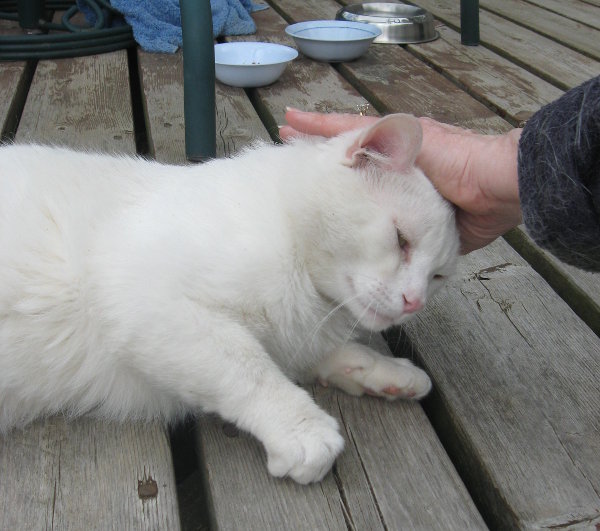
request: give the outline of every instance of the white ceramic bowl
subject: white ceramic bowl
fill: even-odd
[[[366,52],[373,40],[381,34],[381,30],[375,26],[366,23],[336,20],[319,20],[302,22],[290,25],[285,30],[287,34],[291,36],[302,53],[310,58],[322,61],[333,62],[349,61],[357,58]]]
[[[257,87],[269,85],[277,80],[281,75],[290,61],[297,57],[298,53],[294,48],[272,43],[258,42],[233,42],[229,43],[216,44],[214,48],[215,56],[215,74],[217,79],[224,84],[239,87]]]

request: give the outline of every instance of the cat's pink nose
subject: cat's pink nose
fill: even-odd
[[[403,312],[406,313],[415,313],[423,308],[423,301],[418,298],[413,299],[409,299],[403,294],[403,303],[404,301]]]

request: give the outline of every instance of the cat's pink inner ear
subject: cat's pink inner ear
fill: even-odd
[[[348,149],[346,153],[348,165],[353,167],[359,165],[365,156],[375,162],[397,171],[405,171],[413,166],[420,149],[422,140],[422,130],[419,122],[414,116],[403,114],[395,114],[387,116],[376,122],[371,126],[363,131]]]

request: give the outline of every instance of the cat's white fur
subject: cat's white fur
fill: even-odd
[[[40,416],[92,414],[107,419],[175,419],[191,411],[213,411],[255,435],[266,447],[269,472],[305,483],[321,479],[344,445],[335,420],[317,407],[307,392],[293,383],[319,379],[359,395],[365,392],[390,398],[423,396],[431,387],[427,375],[407,361],[388,358],[354,342],[361,329],[380,330],[399,323],[416,311],[454,268],[459,244],[452,211],[414,163],[422,139],[418,121],[411,116],[393,115],[362,131],[350,132],[328,141],[300,140],[286,146],[259,146],[231,159],[214,161],[200,166],[174,167],[139,159],[84,153],[51,147],[10,145],[0,148],[0,431],[23,425]]]

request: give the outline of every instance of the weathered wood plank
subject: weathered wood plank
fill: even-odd
[[[206,488],[212,510],[212,523],[216,529],[235,531],[240,528],[272,530],[283,529],[296,529],[300,530],[321,529],[343,530],[347,529],[344,517],[342,500],[332,475],[328,476],[322,483],[302,487],[291,480],[275,480],[268,475],[263,449],[256,440],[217,419],[203,419],[198,432],[198,446],[206,477]]]
[[[338,68],[361,93],[365,95],[380,112],[403,112],[423,116],[429,116],[447,123],[461,124],[474,130],[498,132],[510,128],[508,124],[483,105],[479,103],[435,70],[427,67],[410,53],[398,46],[381,44],[371,46],[366,54],[354,61],[340,64]],[[311,18],[333,18],[339,5],[332,0],[325,1],[311,0],[300,3],[290,0],[278,0],[277,5],[292,20],[302,21]],[[313,61],[308,61],[308,65],[322,65]],[[265,100],[271,102],[271,93]]]
[[[256,440],[217,419],[204,420],[198,433],[199,450],[206,472],[206,487],[213,510],[213,523],[217,529],[238,529],[240,521],[249,529],[453,529],[486,529],[458,475],[448,460],[420,406],[410,402],[390,404],[377,399],[352,397],[331,389],[318,387],[313,390],[317,403],[338,419],[346,439],[346,448],[338,459],[333,472],[318,485],[300,486],[289,480],[276,480],[268,476],[264,451]],[[371,345],[389,353],[389,349],[379,343]]]
[[[0,63],[0,141],[10,140],[13,136],[19,119],[21,110],[26,98],[30,80],[33,74],[35,68],[33,64],[25,61],[9,62],[4,61]],[[3,20],[0,20],[0,34],[5,35],[14,34],[16,31],[16,23]]]
[[[575,21],[567,17],[549,11],[540,7],[521,0],[481,0],[480,6],[485,9],[537,32],[568,47],[578,51],[596,59],[600,59],[600,31],[584,23]]]
[[[554,40],[522,27],[499,16],[484,10],[480,10],[480,34],[481,44],[564,90],[574,87],[597,75],[600,70],[600,62],[569,49]],[[458,31],[460,27],[460,16],[459,7],[453,0],[419,0],[419,5],[433,13],[436,17]]]
[[[67,423],[59,417],[32,425],[23,432],[14,432],[1,439],[0,490],[0,528],[13,529],[61,528],[66,529],[103,529],[110,528],[179,529],[174,477],[167,434],[163,427],[155,424],[142,426],[134,424],[116,425],[84,419]],[[35,141],[96,149],[101,151],[135,153],[125,51],[105,55],[39,63],[17,133],[17,142]]]
[[[289,480],[275,480],[268,476],[264,452],[257,441],[216,419],[204,422],[198,438],[200,451],[207,470],[207,488],[214,510],[214,523],[217,529],[237,529],[242,521],[247,529],[431,529],[486,529],[459,477],[441,449],[422,451],[424,429],[430,426],[420,406],[415,403],[382,404],[378,399],[352,397],[328,388],[314,388],[316,402],[340,421],[346,440],[346,448],[336,463],[334,471],[318,485],[300,486]],[[432,431],[424,441],[437,440]],[[438,505],[443,502],[445,508],[443,512]]]
[[[337,461],[334,473],[343,495],[346,511],[354,529],[421,529],[425,530],[444,529],[487,529],[454,467],[447,458],[421,406],[414,402],[383,403],[378,399],[367,397],[356,398],[328,389],[319,388],[315,390],[316,402],[340,421],[346,440],[346,448]],[[389,348],[377,347],[381,351],[389,354]]]
[[[13,63],[3,62],[0,65],[0,140],[5,140],[10,139],[13,135],[17,125],[20,111],[25,100],[28,87],[28,79],[32,70],[31,66],[24,62]]]
[[[148,53],[138,49],[138,61],[142,88],[144,97],[143,101],[149,144],[150,156],[157,157],[163,162],[181,164],[186,163],[184,137],[185,125],[184,121],[183,86],[183,59],[181,50],[175,54],[164,54]],[[175,134],[170,130],[175,128]]]
[[[87,418],[73,423],[56,418],[37,423],[26,429],[0,438],[0,529],[79,529],[94,530],[117,529],[177,529],[179,524],[176,504],[168,502],[176,497],[170,461],[170,447],[164,430],[151,425],[97,423]]]
[[[28,97],[18,132],[19,142],[36,141],[82,148],[91,148],[102,151],[135,153],[126,52],[114,52],[93,57],[93,61],[86,58],[67,59],[52,61],[40,61]]]
[[[600,274],[587,272],[563,263],[549,253],[538,247],[521,227],[504,235],[507,240],[547,281],[553,288],[587,324],[600,337]]]
[[[275,125],[283,123],[286,106],[291,105],[306,110],[314,110],[322,112],[356,112],[367,104],[367,100],[362,96],[341,76],[328,64],[313,61],[301,55],[291,62],[282,76],[275,84],[255,90],[256,102],[259,107],[266,111],[268,126],[271,133],[277,133]],[[233,37],[228,40],[258,40],[294,46],[293,41],[283,32],[288,23],[273,9],[256,12],[253,16],[260,30],[255,36]],[[372,115],[375,111],[372,108],[368,113]]]
[[[483,46],[461,46],[460,33],[446,26],[440,25],[436,28],[441,37],[433,42],[407,46],[413,54],[431,65],[455,83],[515,126],[525,121],[543,105],[556,99],[562,95],[563,91]]]
[[[577,0],[570,0],[568,3],[561,0],[527,0],[531,3],[537,5],[555,13],[560,14],[573,20],[577,21],[600,30],[600,11],[597,7],[583,1]]]
[[[436,391],[429,404],[429,411],[468,484],[488,520],[499,528],[535,529],[551,524],[558,527],[579,521],[600,520],[600,462],[597,457],[600,446],[600,385],[597,376],[600,370],[600,340],[511,248],[499,240],[493,245],[464,258],[459,275],[425,311],[405,327],[413,348],[417,351],[436,383]]]
[[[181,164],[186,163],[184,137],[185,127],[183,109],[183,61],[181,51],[174,55],[155,54],[138,51],[145,101],[146,115],[151,143],[152,155],[158,160],[169,163]],[[217,83],[216,87],[217,143],[217,157],[227,156],[258,139],[268,141],[269,137],[261,122],[257,118],[254,109],[242,89],[230,87]]]

